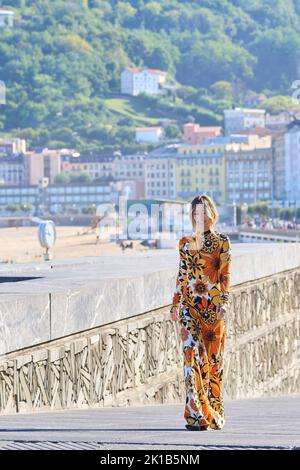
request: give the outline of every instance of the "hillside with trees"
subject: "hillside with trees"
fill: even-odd
[[[199,0],[194,1],[160,0],[133,0],[125,1],[109,0],[0,0],[0,8],[16,11],[16,20],[13,28],[0,28],[0,79],[6,84],[6,104],[0,105],[0,133],[25,137],[31,146],[72,147],[86,151],[103,150],[118,146],[131,150],[135,149],[134,126],[157,124],[163,118],[171,119],[172,124],[165,129],[170,138],[178,136],[183,123],[194,119],[204,125],[222,123],[222,111],[227,106],[243,104],[243,98],[248,92],[265,93],[268,109],[279,111],[292,105],[292,83],[300,77],[300,2],[296,0]],[[165,96],[128,97],[120,95],[120,74],[125,66],[148,67],[166,71],[168,81],[176,85],[176,91]]]

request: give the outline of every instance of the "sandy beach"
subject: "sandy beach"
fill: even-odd
[[[56,233],[57,236],[55,245],[51,252],[54,259],[61,259],[88,256],[98,256],[112,254],[122,253],[122,249],[118,244],[107,239],[97,241],[96,232],[91,230],[87,227],[71,226],[56,226]],[[0,228],[0,263],[12,263],[39,262],[44,259],[44,249],[40,245],[38,237],[38,226],[31,227],[22,227]],[[126,253],[132,253],[147,249],[140,245],[140,241],[133,241],[133,249],[125,249]]]

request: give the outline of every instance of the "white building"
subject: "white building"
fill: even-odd
[[[276,130],[284,127],[294,120],[293,116],[290,112],[286,111],[275,115],[267,114],[266,115],[266,127],[270,129],[274,129]]]
[[[0,27],[9,26],[9,27],[13,27],[13,23],[15,18],[15,14],[13,11],[0,9]]]
[[[26,141],[27,140],[18,138],[12,137],[14,138],[0,138],[0,154],[14,154],[25,153],[26,151]]]
[[[251,204],[262,200],[269,201],[272,196],[272,153],[271,140],[269,136],[269,144],[267,144],[266,138],[262,138],[255,143],[243,144],[227,144],[225,152],[226,170],[226,203],[230,203],[236,202],[240,204],[244,203]]]
[[[166,73],[160,70],[154,69],[132,68],[127,67],[122,71],[121,76],[121,93],[127,94],[135,96],[140,93],[145,92],[151,94],[157,94],[161,93],[160,89],[160,85],[164,83],[166,79]]]
[[[174,199],[178,196],[177,191],[177,170],[178,150],[178,144],[170,144],[165,146],[157,148],[149,153],[145,161],[145,197],[148,198],[158,197]]]
[[[145,178],[144,175],[146,154],[134,154],[132,155],[122,155],[114,159],[114,176],[118,181],[129,180],[133,181],[135,184],[135,192],[134,190],[135,197],[145,197],[145,181],[144,183]]]
[[[150,126],[148,127],[144,127],[136,128],[136,142],[139,143],[159,143],[163,136],[163,128],[160,126]]]
[[[296,120],[289,124],[287,132],[285,134],[285,196],[286,201],[295,201],[296,199],[298,205],[300,202],[300,183],[299,185],[300,177],[300,120]]]
[[[173,199],[177,196],[176,189],[176,160],[171,158],[166,158],[162,156],[162,158],[148,158],[145,162],[145,198],[160,197],[169,198]]]
[[[24,165],[24,161],[22,156],[10,157],[0,157],[0,186],[5,184],[15,186],[23,184],[26,182],[26,177]],[[16,199],[14,202],[18,202]]]
[[[266,111],[263,109],[237,108],[225,110],[224,111],[225,131],[226,135],[237,133],[242,130],[249,129],[255,127],[265,127],[265,119]]]

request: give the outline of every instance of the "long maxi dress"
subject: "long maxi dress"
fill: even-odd
[[[204,232],[204,242],[199,251],[190,243],[195,240],[195,232],[184,236],[179,241],[179,268],[172,305],[179,306],[179,313],[178,326],[183,345],[184,377],[186,396],[184,415],[187,424],[196,425],[204,425],[212,429],[222,429],[225,423],[225,416],[223,403],[222,384],[224,361],[223,355],[224,351],[226,332],[225,314],[218,313],[221,305],[226,312],[226,307],[229,301],[230,291],[231,242],[229,236],[215,230],[215,235],[210,229]]]

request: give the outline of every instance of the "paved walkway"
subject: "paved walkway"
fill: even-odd
[[[290,395],[271,398],[225,401],[226,423],[221,431],[190,432],[184,428],[183,405],[161,405],[121,408],[117,407],[85,410],[78,410],[20,415],[0,415],[0,449],[124,449],[217,449],[260,448],[271,449],[278,448],[291,449],[300,448],[300,395]]]

